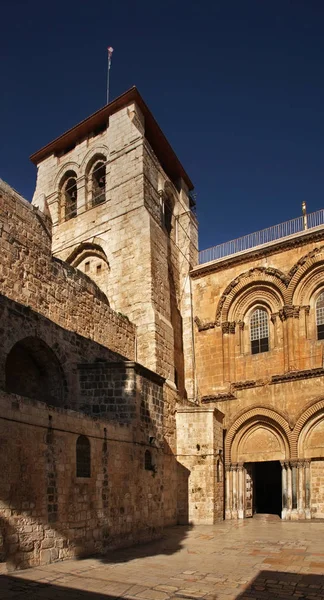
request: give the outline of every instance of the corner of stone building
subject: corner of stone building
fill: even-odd
[[[212,524],[223,519],[223,491],[224,487],[223,458],[223,421],[224,415],[219,411],[212,408],[184,406],[178,408],[176,415],[177,431],[177,460],[188,472],[188,522],[195,524]],[[183,509],[180,503],[179,510]]]

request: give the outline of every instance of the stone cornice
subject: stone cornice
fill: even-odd
[[[271,384],[283,383],[303,379],[313,378],[316,377],[320,377],[324,375],[324,368],[320,367],[318,368],[305,370],[293,371],[279,375],[272,376],[271,380]]]
[[[263,258],[281,250],[286,250],[305,245],[311,242],[323,241],[324,237],[324,230],[322,226],[321,229],[317,229],[305,232],[301,232],[292,238],[285,238],[278,241],[272,242],[266,245],[257,247],[228,257],[200,265],[196,267],[189,273],[192,278],[197,278],[208,274],[214,272],[226,269],[232,266],[261,258]]]
[[[219,393],[214,395],[204,396],[202,397],[201,402],[204,404],[215,402],[231,400],[235,400],[236,396],[230,392],[222,392],[224,393]]]

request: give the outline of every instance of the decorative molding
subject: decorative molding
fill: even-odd
[[[223,334],[230,334],[228,333],[234,334],[235,332],[236,322],[234,321],[232,322],[226,321],[221,324]]]
[[[197,326],[199,332],[202,331],[215,328],[215,322],[212,321],[208,322],[204,322],[199,319],[200,318],[196,316],[194,319],[194,321]]]
[[[320,367],[319,368],[304,370],[296,370],[286,373],[280,375],[276,375],[272,376],[271,380],[271,384],[282,383],[295,380],[306,379],[316,377],[320,377],[324,375],[324,368]]]
[[[296,305],[284,305],[282,309],[279,310],[279,316],[282,322],[290,318],[299,318],[300,306]]]
[[[221,401],[231,400],[235,400],[236,396],[231,392],[222,392],[224,393],[220,393],[213,395],[203,396],[201,400],[202,403],[209,403]]]
[[[248,380],[244,381],[240,381],[236,382],[231,385],[231,389],[236,390],[240,390],[256,387],[257,383],[255,380]]]
[[[282,433],[286,435],[286,440],[290,449],[291,430],[292,428],[284,417],[279,413],[272,409],[270,409],[260,406],[256,406],[242,413],[236,419],[229,428],[225,440],[225,451],[226,461],[230,463],[232,446],[233,441],[238,431],[244,424],[256,422],[273,424],[280,428]]]
[[[226,301],[233,299],[236,292],[246,285],[249,281],[248,280],[254,281],[253,278],[256,275],[261,275],[260,279],[266,275],[272,279],[271,283],[277,283],[277,286],[281,293],[287,288],[289,281],[286,275],[279,270],[271,267],[255,267],[241,274],[229,283],[222,294],[218,303],[215,321],[216,325],[220,325],[224,305]],[[269,281],[262,281],[262,283],[269,283]]]

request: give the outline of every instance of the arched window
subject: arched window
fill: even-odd
[[[269,334],[268,319],[268,315],[266,310],[262,308],[257,308],[252,312],[250,319],[250,333],[251,349],[251,353],[254,354],[265,352],[269,350]]]
[[[316,314],[317,334],[317,339],[324,339],[324,290],[318,297],[316,303]]]
[[[76,445],[76,477],[91,477],[91,449],[89,440],[85,435],[80,435],[77,440]]]
[[[69,171],[65,174],[61,188],[60,194],[61,214],[61,219],[66,221],[77,216],[77,177],[75,171]]]
[[[147,450],[145,452],[144,466],[145,464],[145,470],[153,470],[152,457],[151,451]]]
[[[93,207],[105,201],[106,189],[106,167],[104,161],[99,161],[94,164],[92,169],[91,176],[92,179],[91,184],[91,193],[92,191],[91,199],[91,203]]]

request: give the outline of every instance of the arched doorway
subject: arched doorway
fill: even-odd
[[[59,362],[55,354],[47,344],[37,337],[26,337],[15,344],[9,353],[7,357],[5,368],[6,386],[6,391],[37,400],[41,401],[53,406],[62,406],[64,393],[64,380],[62,370]]]
[[[289,445],[287,433],[285,429],[289,426],[285,423],[281,425],[268,410],[269,414],[255,414],[249,413],[244,416],[229,430],[227,442],[226,495],[226,518],[243,518],[252,517],[256,514],[272,514],[285,518],[286,512],[286,491],[283,476],[283,469],[285,462],[289,457]]]

